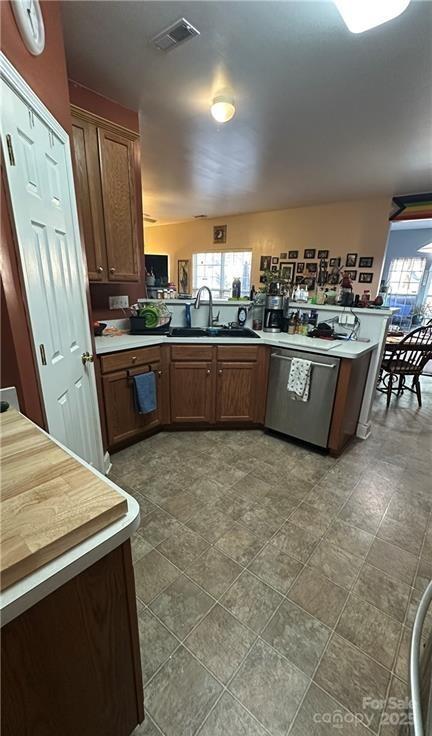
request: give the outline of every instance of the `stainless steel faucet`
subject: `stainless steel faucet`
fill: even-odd
[[[209,308],[208,325],[210,328],[213,324],[213,306],[212,293],[208,286],[203,286],[199,288],[197,293],[194,305],[195,310],[200,308],[201,293],[205,290],[208,292],[209,298]]]

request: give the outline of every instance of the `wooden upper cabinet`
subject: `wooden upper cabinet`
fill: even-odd
[[[133,142],[117,134],[99,128],[98,132],[105,231],[108,272],[108,280],[113,281],[137,281],[139,277],[136,199],[134,177],[134,159]]]
[[[77,202],[87,257],[89,280],[104,282],[123,282],[140,281],[140,251],[142,243],[139,233],[140,222],[138,214],[140,198],[138,169],[139,163],[137,134],[77,108],[72,108],[74,168]]]
[[[89,281],[107,281],[107,271],[105,241],[99,162],[97,131],[95,127],[87,122],[73,116],[72,121],[74,164],[74,168],[77,202],[78,209],[87,258]]]

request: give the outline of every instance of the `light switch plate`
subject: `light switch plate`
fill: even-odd
[[[109,296],[109,309],[111,310],[116,309],[129,308],[129,298],[126,294],[125,296]]]

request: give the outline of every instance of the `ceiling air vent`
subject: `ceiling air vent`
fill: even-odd
[[[159,49],[165,51],[167,51],[196,36],[200,35],[200,32],[190,23],[185,18],[181,18],[151,39],[151,43]]]

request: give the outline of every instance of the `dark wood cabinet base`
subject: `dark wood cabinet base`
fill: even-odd
[[[213,345],[204,344],[175,344],[138,348],[101,356],[98,361],[103,389],[104,418],[106,425],[107,448],[109,452],[116,452],[161,430],[255,429],[264,426],[269,366],[270,348],[264,345]],[[354,360],[345,358],[341,359],[327,448],[331,455],[339,456],[346,445],[355,435],[368,373],[371,353],[367,353]],[[138,415],[134,405],[131,376],[153,370],[158,375],[158,411],[148,415]]]
[[[355,360],[343,359],[341,361],[328,442],[329,453],[334,457],[338,457],[346,446],[355,436],[362,403],[370,363],[371,353],[369,352]]]
[[[123,544],[5,626],[1,638],[1,733],[5,736],[123,736],[128,736],[144,718],[143,697],[134,581],[130,545],[128,541]]]

